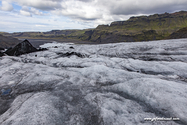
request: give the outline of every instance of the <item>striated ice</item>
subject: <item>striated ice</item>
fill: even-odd
[[[126,43],[122,43],[95,45],[85,45],[62,43],[48,43],[41,46],[48,48],[48,50],[22,55],[18,57],[5,56],[0,58],[0,125],[7,125],[91,125],[148,125],[152,124],[157,125],[187,125],[187,39],[177,39],[175,40],[167,40],[147,42]],[[179,118],[179,121],[145,121],[144,118]],[[66,53],[73,53],[69,55]]]

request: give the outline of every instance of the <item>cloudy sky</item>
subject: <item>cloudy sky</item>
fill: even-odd
[[[31,31],[49,31],[53,29],[78,29],[93,28],[100,24],[110,24],[112,21],[127,20],[130,16],[148,15],[156,13],[163,13],[167,12],[170,13],[182,10],[187,10],[187,0],[0,0],[0,31],[10,32]]]

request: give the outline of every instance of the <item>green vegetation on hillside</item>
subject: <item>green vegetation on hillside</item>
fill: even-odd
[[[171,34],[168,38],[169,39],[176,39],[183,38],[187,38],[187,27],[180,29],[177,31]]]
[[[84,41],[84,38],[91,38],[88,40],[92,41],[96,41],[100,42],[104,41],[113,42],[134,41],[139,41],[158,40],[168,38],[169,35],[178,30],[182,28],[187,27],[187,12],[183,11],[179,11],[181,12],[172,13],[172,14],[167,13],[163,14],[156,14],[148,16],[131,17],[129,20],[125,21],[119,21],[113,22],[109,25],[99,25],[93,32],[91,36],[86,35],[85,33],[83,39]]]
[[[179,11],[181,12],[172,13],[172,14],[167,13],[163,14],[156,14],[148,16],[131,17],[129,20],[125,21],[120,21],[112,22],[109,27],[109,25],[99,25],[93,32],[91,36],[84,34],[82,39],[87,38],[91,38],[88,40],[92,41],[103,42],[103,41],[114,42],[136,41],[140,41],[157,40],[168,38],[169,35],[178,30],[182,28],[187,27],[187,12],[183,11]]]

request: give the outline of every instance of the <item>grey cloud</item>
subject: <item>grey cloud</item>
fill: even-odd
[[[102,17],[102,15],[98,14],[99,15],[88,16],[79,14],[75,14],[65,13],[67,14],[62,14],[64,15],[74,19],[82,20],[87,21],[92,21],[97,20],[97,19]]]
[[[52,0],[50,1],[60,2],[65,0]]]
[[[24,10],[31,13],[36,13],[40,15],[39,11],[36,10],[41,10],[49,12],[55,12],[51,14],[53,14],[67,16],[73,19],[75,19],[83,21],[96,21],[96,20],[100,22],[108,22],[109,20],[113,21],[116,19],[124,20],[130,15],[137,16],[135,15],[143,14],[147,15],[149,14],[158,13],[171,12],[183,10],[186,10],[187,2],[186,0],[169,0],[171,1],[165,0],[153,0],[155,1],[147,0],[99,0],[47,0],[11,0],[18,3],[19,5],[31,7],[37,9],[32,12],[27,10]]]
[[[30,12],[22,10],[20,10],[20,14],[24,16],[27,16],[32,17],[32,14]]]
[[[58,4],[53,5],[43,4],[39,4],[41,5],[37,5],[31,6],[37,9],[39,9],[44,11],[48,11],[60,8],[62,7]]]
[[[79,1],[86,2],[90,2],[95,0],[77,0]]]
[[[44,11],[48,11],[53,10],[59,8],[61,8],[61,4],[59,3],[63,0],[12,0],[10,1],[15,2],[21,6],[24,6],[33,7],[37,9],[43,10]]]
[[[139,2],[139,4],[135,4],[132,2],[126,3],[125,1],[124,3],[122,2],[118,3],[117,1],[115,4],[112,2],[110,3],[109,1],[106,7],[110,12],[110,14],[117,15],[125,15],[148,14],[157,13],[172,12],[180,10],[186,10],[187,2],[184,0],[179,0],[180,2],[175,1],[161,2],[166,0],[149,1],[146,0]],[[135,3],[138,0],[134,0]]]
[[[8,2],[6,1],[2,1],[2,6],[0,6],[0,10],[7,11],[12,11],[13,10],[13,6]]]
[[[20,9],[20,14],[26,16],[39,15],[45,15],[37,9],[36,9],[32,7],[23,6],[21,10]]]
[[[78,16],[74,15],[76,16],[70,16],[73,18],[87,21],[93,21],[99,18],[100,17],[90,17]]]

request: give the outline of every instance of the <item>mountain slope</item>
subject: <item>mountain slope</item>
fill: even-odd
[[[0,34],[0,47],[3,48],[7,48],[12,47],[16,45],[20,42],[22,42],[16,38],[14,38],[10,36],[4,36]]]
[[[170,35],[169,35],[168,39],[176,39],[183,38],[187,38],[187,27],[180,29],[179,30],[175,32]]]
[[[122,21],[112,22],[109,27],[109,25],[99,25],[96,29],[92,30],[92,34],[90,35],[86,34],[86,33],[82,36],[82,40],[90,40],[94,42],[105,42],[103,41],[114,42],[133,41],[139,41],[158,40],[167,38],[170,34],[182,28],[187,27],[187,12],[185,11],[181,11],[179,12],[174,13],[170,14],[169,13],[161,14],[156,14],[148,16],[131,17],[128,21]]]

